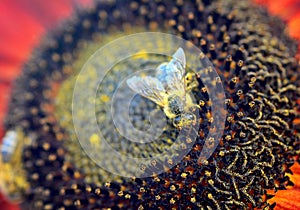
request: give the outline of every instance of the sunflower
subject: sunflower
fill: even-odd
[[[284,24],[278,19],[269,16],[266,11],[247,2],[242,2],[237,5],[229,1],[223,4],[217,2],[201,1],[145,1],[124,2],[120,1],[96,1],[92,7],[84,11],[77,11],[75,16],[43,41],[23,68],[23,73],[15,84],[9,109],[1,102],[3,112],[9,112],[6,118],[5,131],[19,125],[28,133],[33,130],[37,141],[24,149],[22,159],[30,187],[24,193],[25,199],[21,206],[25,208],[51,209],[56,208],[137,208],[142,209],[163,207],[218,208],[273,208],[277,203],[276,208],[296,209],[300,207],[297,201],[299,194],[299,165],[295,164],[299,154],[298,114],[293,111],[299,99],[297,78],[298,67],[296,42],[284,33]],[[70,110],[63,105],[69,102],[70,88],[74,82],[70,76],[73,71],[78,71],[88,55],[95,50],[92,45],[102,46],[104,39],[110,40],[119,37],[118,30],[125,34],[147,30],[156,31],[161,29],[166,30],[184,38],[193,41],[214,64],[220,75],[229,98],[226,102],[229,113],[223,138],[212,157],[206,162],[202,164],[192,161],[201,147],[200,139],[201,135],[205,136],[206,128],[202,129],[192,150],[182,161],[173,168],[167,168],[163,174],[144,179],[137,178],[125,179],[107,174],[104,170],[90,171],[95,167],[74,141],[68,117]],[[71,2],[59,3],[61,13],[57,13],[56,2],[47,4],[48,18],[47,13],[39,14],[45,7],[37,2],[32,2],[36,10],[24,3],[24,8],[29,8],[27,13],[16,6],[20,3],[9,2],[3,7],[5,11],[16,10],[29,27],[22,28],[22,37],[26,37],[26,30],[39,36],[52,26],[61,18],[65,18],[71,11]],[[1,78],[2,97],[7,97],[11,87],[11,83],[20,72],[21,64],[28,59],[28,52],[39,40],[27,40],[15,47],[7,42],[3,43],[3,61],[1,65],[8,70]],[[288,13],[281,13],[272,0],[271,12],[281,15],[288,22],[290,35],[297,38],[297,10],[286,4]],[[204,103],[203,110],[209,110],[208,100],[205,95],[205,89],[200,85],[193,90]],[[15,24],[3,22],[3,34],[11,32],[19,39]],[[279,72],[286,71],[286,75],[268,76],[256,73],[259,69],[269,74],[269,69],[274,69]],[[253,119],[261,120],[259,131],[261,138],[254,138],[258,128]],[[284,85],[280,91],[282,98],[275,97],[281,79]],[[54,113],[52,101],[53,97],[59,101]],[[119,73],[116,70],[108,84],[112,84]],[[209,125],[209,114],[200,118]],[[101,94],[99,104],[106,101],[106,95]],[[275,92],[265,91],[269,83]],[[294,202],[287,202],[290,196],[295,197]],[[12,13],[7,13],[7,19],[13,19]],[[18,53],[11,53],[9,49],[18,49]],[[172,138],[166,133],[165,140]],[[91,141],[97,141],[97,137],[93,136]],[[253,152],[242,145],[248,145]],[[267,2],[257,1],[268,6]],[[48,91],[50,87],[57,90]],[[81,120],[88,125],[88,121]],[[52,7],[56,12],[51,12]]]

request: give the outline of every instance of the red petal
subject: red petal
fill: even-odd
[[[293,173],[293,175],[290,175],[290,178],[292,182],[293,182],[295,186],[292,188],[300,190],[300,164],[297,163],[295,164],[291,167],[291,169]],[[298,196],[300,197],[300,193]]]
[[[295,185],[296,186],[291,187],[290,186],[288,190],[281,190],[277,192],[273,198],[267,202],[272,203],[276,202],[276,206],[275,210],[293,210],[300,209],[300,164],[296,163],[291,168],[293,175],[290,175],[291,180],[292,180]],[[271,190],[269,194],[272,194]]]
[[[22,63],[30,57],[31,50],[37,45],[45,31],[56,25],[57,23],[71,14],[73,6],[78,2],[84,5],[88,5],[92,0],[82,0],[82,2],[78,0],[54,0],[45,2],[38,0],[31,0],[30,3],[26,0],[0,0],[0,44],[1,48],[0,55],[0,70],[1,78],[10,80],[14,79],[19,72]]]
[[[279,0],[255,0],[253,1],[264,6],[267,6],[269,11],[273,14],[278,15],[284,19],[290,19],[293,15],[299,11],[299,9],[300,5],[299,0],[283,0],[285,1]]]
[[[272,202],[276,202],[276,206],[275,210],[293,210],[300,209],[300,190],[298,189],[291,189],[289,190],[284,190],[277,192],[275,197],[271,199]]]
[[[6,105],[8,101],[11,87],[10,86],[9,84],[1,84],[0,82],[0,102],[1,100],[0,107],[0,137],[4,136],[3,135],[3,124],[2,124],[4,120],[5,114],[7,110],[7,106]]]
[[[0,208],[4,210],[20,210],[20,208],[16,205],[10,203],[3,198],[1,194],[0,195]]]
[[[298,13],[297,13],[294,15],[293,16],[289,21],[288,25],[289,29],[289,32],[291,36],[300,40],[300,13],[298,8]]]
[[[280,17],[288,23],[288,30],[290,35],[295,38],[300,40],[300,26],[299,28],[300,20],[300,1],[298,0],[283,0],[285,1],[279,0],[252,0],[255,2],[262,5],[267,7],[269,11],[270,12],[274,15],[276,15]]]

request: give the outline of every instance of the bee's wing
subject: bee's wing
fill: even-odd
[[[182,73],[183,76],[185,72],[186,63],[186,59],[185,54],[182,48],[178,48],[176,52],[174,53],[172,57],[174,58],[172,60],[171,63],[173,60],[177,63],[175,64],[182,66],[180,67],[182,70],[183,75]]]
[[[157,78],[149,76],[143,77],[134,76],[128,79],[127,80],[127,84],[132,90],[145,97],[151,100],[157,104],[161,106],[165,106],[165,100],[164,100],[166,93],[165,89],[163,85]]]
[[[2,141],[2,144],[0,148],[1,155],[4,162],[8,162],[12,160],[11,159],[13,155],[14,151],[16,148],[18,141],[17,137],[17,133],[14,131],[7,131]]]
[[[180,48],[173,54],[172,59],[169,63],[164,63],[160,65],[157,69],[157,76],[158,78],[162,83],[166,89],[167,92],[173,91],[177,91],[185,93],[185,78],[184,80],[186,61],[185,54],[182,48]]]

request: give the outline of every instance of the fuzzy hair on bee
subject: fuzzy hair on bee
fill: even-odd
[[[173,126],[180,129],[183,127],[195,122],[195,118],[190,111],[191,108],[197,106],[193,101],[191,95],[187,91],[188,88],[186,82],[185,73],[186,63],[186,59],[185,54],[182,48],[178,48],[176,52],[174,53],[170,62],[166,62],[159,65],[156,70],[156,77],[148,76],[141,77],[139,76],[133,76],[127,80],[127,85],[135,92],[146,98],[151,100],[158,105],[163,108],[164,112],[169,119],[173,120]]]

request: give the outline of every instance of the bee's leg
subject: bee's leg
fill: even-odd
[[[199,87],[199,85],[198,81],[194,81],[191,83],[190,84],[187,88],[188,91],[190,91],[195,88]]]
[[[191,125],[196,125],[198,121],[199,117],[199,115],[202,110],[201,106],[197,104],[195,104],[189,108],[189,112],[190,118],[189,123],[190,121]]]
[[[194,107],[199,108],[197,109],[201,110],[201,108],[199,104],[195,104]]]
[[[201,110],[201,106],[195,102],[194,104],[193,102],[193,105],[189,107],[189,110],[192,112],[196,111],[196,109],[197,109]]]

